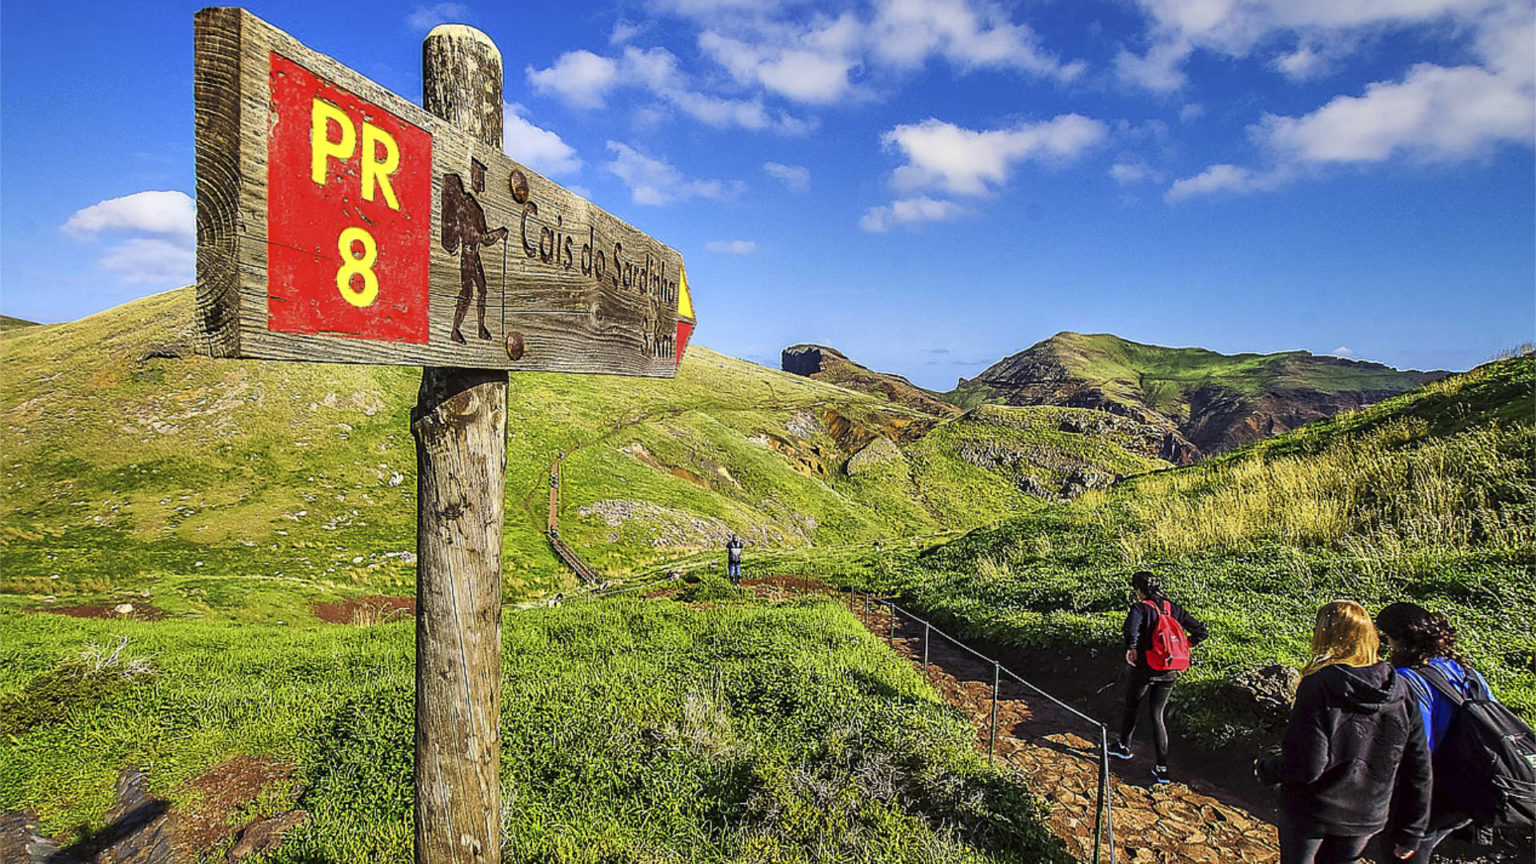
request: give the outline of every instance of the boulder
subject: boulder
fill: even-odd
[[[1237,706],[1251,712],[1262,722],[1278,726],[1286,722],[1294,697],[1295,689],[1301,678],[1300,672],[1294,668],[1283,665],[1272,665],[1243,672],[1228,681],[1228,690]]]
[[[877,466],[891,463],[904,461],[904,457],[897,445],[888,438],[881,436],[873,439],[850,458],[845,467],[846,472],[850,477],[866,472]]]

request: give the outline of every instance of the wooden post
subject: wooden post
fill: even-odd
[[[426,367],[411,422],[418,455],[418,548],[414,824],[416,863],[467,862],[497,864],[501,859],[501,805],[499,769],[501,555],[506,457],[507,372],[499,370]],[[498,49],[484,33],[461,25],[443,25],[430,32],[423,43],[424,108],[498,150],[502,144],[502,64]]]

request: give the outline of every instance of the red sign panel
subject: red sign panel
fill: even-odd
[[[270,85],[274,122],[269,134],[268,191],[268,312],[271,331],[337,335],[378,341],[423,344],[429,339],[429,272],[432,156],[430,134],[330,83],[274,52],[270,54]]]

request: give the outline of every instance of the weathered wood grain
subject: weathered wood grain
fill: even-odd
[[[676,369],[677,282],[683,266],[682,255],[510,158],[500,148],[467,134],[241,9],[207,9],[197,13],[196,50],[199,240],[198,293],[201,348],[215,356],[541,371],[582,372],[671,377]],[[429,305],[430,331],[426,345],[389,342],[322,333],[276,332],[269,328],[268,231],[268,195],[269,141],[274,112],[269,78],[273,53],[432,135],[432,195]],[[444,178],[453,175],[470,189],[476,163],[484,167],[484,189],[470,193],[483,209],[488,229],[507,228],[506,237],[480,249],[487,294],[486,338],[480,338],[475,303],[461,326],[462,344],[450,339],[461,290],[461,259],[443,246]],[[444,70],[467,71],[463,58],[444,58]]]
[[[505,498],[507,373],[501,370],[426,367],[411,420],[418,460],[416,700],[413,822],[416,864],[499,863],[501,804],[499,774],[501,551]],[[502,138],[501,55],[483,33],[463,26],[443,26],[429,33],[423,45],[424,105],[434,113],[453,120],[463,132],[494,145]]]

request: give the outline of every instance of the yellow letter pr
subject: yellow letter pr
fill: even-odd
[[[333,157],[343,162],[351,158],[355,148],[356,134],[352,122],[345,112],[328,102],[315,97],[312,112],[312,180],[322,186],[326,183],[328,171],[328,158]],[[340,141],[332,142],[328,135],[328,120],[335,120],[340,128]]]
[[[365,200],[374,201],[376,181],[383,193],[385,201],[390,208],[399,210],[400,206],[391,185],[389,177],[399,168],[400,156],[396,142],[391,135],[384,130],[364,121],[362,136],[363,155],[362,170],[362,195]],[[379,143],[383,145],[385,154],[382,162],[377,159],[377,147]]]

